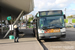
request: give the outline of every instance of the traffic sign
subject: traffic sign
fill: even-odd
[[[11,20],[11,16],[9,16],[8,15],[7,20]]]
[[[12,30],[14,30],[13,25],[9,25],[9,29]]]

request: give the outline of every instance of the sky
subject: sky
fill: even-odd
[[[75,0],[34,0],[34,12],[33,10],[30,14],[34,15],[39,11],[54,10],[63,10],[63,11],[65,15],[65,7],[66,9],[66,16],[73,15],[75,15]]]

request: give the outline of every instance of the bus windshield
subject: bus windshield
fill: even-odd
[[[52,17],[40,17],[39,22],[39,28],[42,28],[40,29],[45,28],[61,28],[65,27],[64,20],[63,16],[54,16]]]

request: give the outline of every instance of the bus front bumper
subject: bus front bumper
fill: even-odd
[[[65,38],[66,36],[65,32],[64,34],[58,35],[47,35],[41,34],[41,36],[39,36],[39,39],[47,39],[58,38]]]

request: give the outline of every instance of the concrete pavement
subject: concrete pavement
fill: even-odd
[[[20,38],[19,41],[19,43],[14,43],[13,40],[5,39],[0,39],[0,50],[43,50],[36,39],[37,38]]]
[[[43,48],[40,44],[36,39],[37,38],[33,37],[33,34],[32,29],[22,29],[19,31],[23,32],[24,35],[25,33],[24,37],[19,39],[19,43],[14,43],[14,40],[4,39],[0,39],[0,50],[43,50]]]

